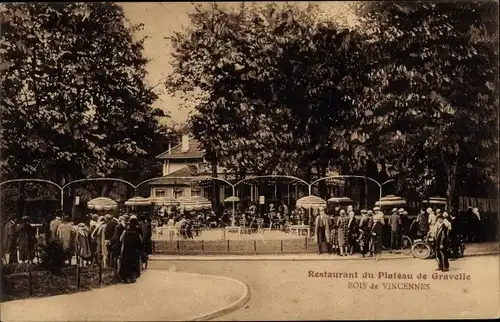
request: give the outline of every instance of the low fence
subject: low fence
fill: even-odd
[[[84,267],[76,266],[71,266],[63,268],[60,274],[54,275],[48,270],[39,268],[34,265],[20,264],[26,266],[20,269],[16,269],[13,273],[2,272],[2,301],[12,299],[24,298],[34,296],[42,296],[63,294],[82,290],[86,290],[108,284],[114,279],[114,271],[107,268],[103,268],[102,265],[93,265]]]
[[[230,254],[281,254],[286,253],[290,254],[303,253],[314,253],[318,251],[317,245],[312,237],[305,237],[301,238],[276,240],[186,240],[166,241],[160,240],[154,241],[154,254],[173,254],[194,255],[203,254],[207,255]]]
[[[463,196],[459,196],[459,211],[467,211],[468,207],[473,208],[477,207],[481,212],[498,213],[499,205],[499,200],[491,198],[479,198]]]

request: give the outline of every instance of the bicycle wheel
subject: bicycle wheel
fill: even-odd
[[[408,255],[411,253],[412,243],[411,239],[407,236],[403,236],[401,243],[401,249],[404,254]]]
[[[411,252],[414,257],[421,259],[425,259],[429,258],[431,254],[431,250],[430,246],[426,243],[422,242],[418,242],[414,244],[413,244],[411,248]]]

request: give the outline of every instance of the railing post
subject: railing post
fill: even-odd
[[[283,254],[283,241],[281,238],[280,243],[281,254],[282,252]]]
[[[99,260],[98,265],[99,270],[98,273],[99,274],[98,278],[98,282],[99,286],[102,286],[102,262],[103,261]]]
[[[306,236],[305,239],[305,249],[307,252],[308,248],[308,236]]]
[[[180,254],[180,241],[178,238],[177,243],[177,250]]]
[[[32,273],[31,268],[28,268],[28,290],[29,296],[32,296],[33,295],[32,278]]]
[[[254,240],[254,253],[257,254],[257,251],[256,240]]]
[[[201,246],[202,254],[204,254],[204,241],[202,238],[201,242]]]
[[[230,250],[230,242],[228,238],[227,243],[227,251],[229,254]]]
[[[78,256],[77,259],[76,274],[77,276],[76,275],[77,282],[76,280],[77,284],[77,290],[81,289],[80,288],[80,265],[78,260]]]

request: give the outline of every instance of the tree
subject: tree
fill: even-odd
[[[359,123],[365,132],[373,138],[371,152],[378,162],[391,165],[396,172],[402,172],[404,168],[410,169],[403,177],[417,178],[425,167],[430,167],[436,174],[443,173],[440,184],[444,183],[442,192],[446,194],[450,209],[454,205],[458,169],[470,167],[483,170],[491,176],[496,164],[498,145],[496,126],[498,118],[498,32],[498,7],[496,3],[470,1],[461,3],[443,2],[432,3],[428,2],[399,3],[377,2],[364,4],[362,13],[366,20],[365,26],[372,37],[374,68],[370,75],[374,83],[383,86],[371,86],[359,103],[365,109],[363,124]],[[398,137],[410,147],[410,153],[402,154],[402,158],[386,158],[388,150],[395,146],[380,144],[386,136]],[[379,147],[378,152],[373,153],[375,147]]]
[[[355,91],[360,82],[354,73],[359,73],[359,57],[361,38],[349,30],[341,30],[331,22],[323,21],[318,18],[318,6],[310,5],[304,9],[298,6],[273,4],[248,6],[243,4],[234,11],[224,10],[215,4],[208,8],[196,7],[196,11],[191,17],[192,29],[184,33],[176,33],[172,39],[175,51],[173,60],[174,70],[167,83],[167,88],[176,93],[181,92],[185,94],[204,93],[196,107],[197,113],[190,119],[194,134],[208,152],[208,159],[229,168],[242,175],[249,172],[257,174],[262,173],[293,174],[307,177],[313,168],[319,173],[325,171],[331,158],[338,155],[332,150],[338,137],[331,130],[343,125],[342,111],[349,108],[349,102],[343,99],[347,94]]]
[[[163,111],[150,107],[157,97],[144,82],[147,61],[142,55],[144,39],[134,40],[132,35],[142,27],[128,24],[121,7],[112,3],[68,3],[14,4],[3,5],[2,13],[0,53],[3,62],[1,79],[3,91],[1,106],[2,118],[1,131],[2,175],[6,177],[34,177],[48,179],[61,184],[80,178],[111,175],[120,175],[134,181],[140,176],[141,163],[154,148],[157,141],[166,131],[158,123],[158,117],[165,116]]]

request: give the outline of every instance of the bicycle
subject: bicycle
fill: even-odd
[[[427,259],[433,256],[434,256],[434,248],[433,250],[434,239],[432,236],[428,236],[423,239],[416,239],[413,244],[411,248],[411,252],[414,257],[416,258],[423,259]]]

